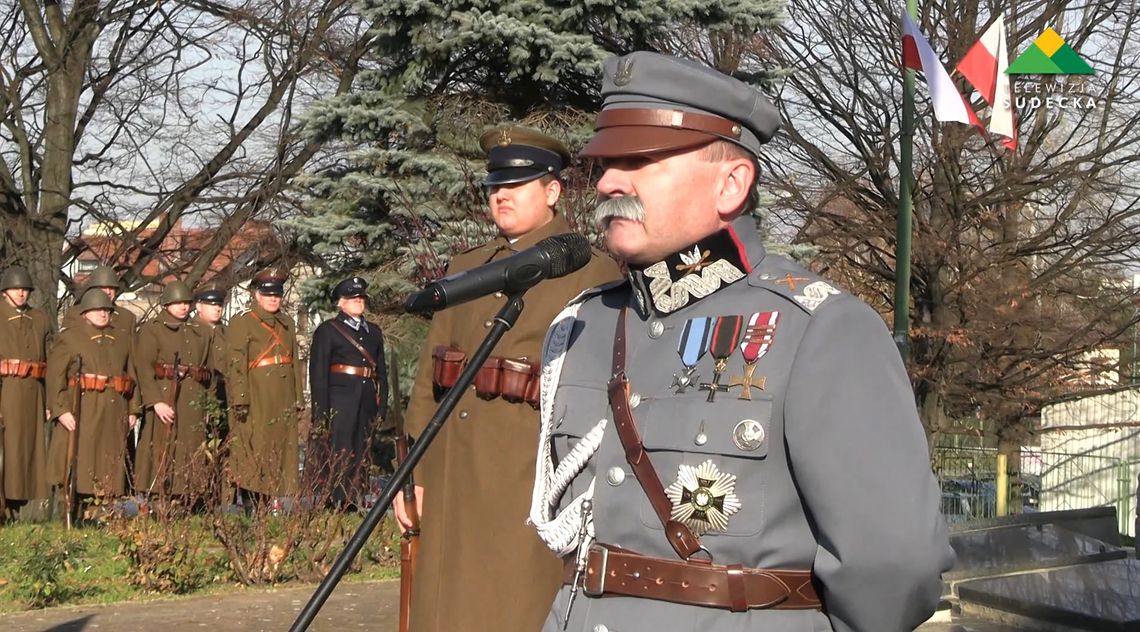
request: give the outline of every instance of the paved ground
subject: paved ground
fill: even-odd
[[[0,616],[0,629],[4,632],[192,632],[285,632],[313,593],[314,586],[269,591],[240,591],[231,594],[144,602],[58,608]],[[313,632],[349,630],[376,632],[396,632],[398,617],[398,581],[341,584],[334,592],[309,628]]]

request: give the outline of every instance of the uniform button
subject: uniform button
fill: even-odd
[[[635,408],[641,403],[642,399],[639,393],[634,392],[630,396],[630,400],[629,400],[631,408]]]
[[[593,632],[610,632],[609,628],[603,624],[594,625]]]
[[[655,320],[649,323],[649,335],[652,339],[656,339],[660,338],[663,334],[665,329],[664,325],[661,321]]]
[[[458,415],[460,419],[466,419],[469,415],[468,411],[464,410],[461,410]]]
[[[498,293],[497,291],[494,295],[495,298],[503,298],[504,295],[503,294],[500,290]]]
[[[483,323],[484,328],[490,328],[492,325],[492,321],[490,320],[488,320]]]
[[[607,482],[612,486],[619,486],[625,481],[625,470],[618,466],[613,466],[607,472]]]

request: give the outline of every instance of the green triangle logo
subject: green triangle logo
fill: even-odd
[[[1052,75],[1069,74],[1094,74],[1094,70],[1066,43],[1055,30],[1049,27],[1007,68],[1006,73],[1010,75],[1023,74],[1048,74]]]

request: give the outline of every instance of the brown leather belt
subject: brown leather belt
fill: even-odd
[[[579,586],[585,595],[596,597],[609,595],[645,598],[682,604],[720,608],[738,612],[754,609],[819,609],[822,605],[813,584],[811,571],[745,568],[739,565],[719,565],[701,561],[672,560],[645,556],[618,549],[611,549],[595,544],[589,548]],[[564,584],[572,584],[577,573],[576,559],[573,555],[564,559]]]
[[[93,391],[100,392],[104,391],[110,386],[114,391],[127,398],[132,396],[135,385],[133,378],[125,375],[108,376],[96,374],[85,373],[79,375],[80,388],[84,391]],[[76,380],[73,375],[68,381],[69,388],[75,386]]]
[[[207,384],[210,380],[212,376],[212,371],[204,367],[183,365],[180,364],[177,368],[177,373],[178,379],[184,379],[189,377],[203,384]],[[164,363],[154,363],[153,367],[156,379],[175,379],[176,371],[174,364]]]
[[[375,374],[370,367],[364,367],[342,364],[331,364],[329,368],[330,372],[357,376],[371,379],[375,378]]]
[[[289,365],[293,363],[293,355],[272,355],[260,359],[250,364],[249,368],[251,369],[260,368],[268,366],[281,365]]]
[[[46,372],[46,362],[38,362],[25,360],[11,359],[0,359],[0,377],[6,377],[29,378],[40,380],[44,379]]]

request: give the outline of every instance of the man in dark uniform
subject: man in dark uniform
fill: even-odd
[[[31,276],[24,268],[14,267],[5,270],[0,280],[0,393],[0,508],[7,507],[8,517],[14,518],[18,509],[32,499],[47,497],[45,440],[46,428],[45,409],[46,341],[50,330],[47,316],[40,310],[29,305],[28,300],[33,288]],[[0,513],[0,524],[6,517]]]
[[[382,333],[377,325],[365,320],[367,282],[359,277],[351,277],[338,283],[333,292],[339,311],[335,317],[322,323],[314,333],[310,352],[309,371],[312,406],[313,444],[308,454],[319,458],[320,480],[331,485],[331,503],[338,507],[356,504],[366,478],[367,456],[375,419],[386,416],[387,398],[387,374]]]
[[[242,490],[242,496],[256,506],[275,497],[291,494],[296,491],[299,453],[298,414],[303,408],[303,373],[300,365],[296,322],[281,308],[287,274],[283,269],[274,267],[262,271],[252,280],[253,302],[250,309],[235,316],[230,323],[227,333],[227,396],[230,407],[229,470],[234,483]]]
[[[564,583],[545,622],[545,632],[770,631],[902,632],[918,626],[936,609],[942,589],[940,574],[954,562],[940,510],[940,498],[906,370],[881,317],[859,299],[787,259],[765,253],[753,213],[757,204],[758,154],[780,125],[779,113],[758,90],[703,65],[653,53],[640,52],[604,61],[603,106],[583,155],[602,159],[595,219],[611,253],[629,266],[629,281],[582,296],[554,319],[543,353],[542,416],[531,522],[548,547],[564,557]]]
[[[616,263],[596,250],[588,264],[575,273],[538,284],[525,294],[525,308],[515,326],[507,332],[429,449],[415,474],[423,507],[417,567],[411,592],[410,629],[414,632],[533,630],[539,626],[559,582],[560,567],[524,522],[532,488],[537,420],[536,406],[540,380],[536,364],[543,336],[554,314],[584,289],[620,278]],[[511,256],[548,237],[571,231],[566,218],[555,209],[562,192],[560,171],[569,161],[568,149],[557,139],[529,128],[507,125],[484,132],[480,143],[488,158],[485,186],[491,216],[501,236],[453,257],[447,272],[453,274]],[[473,354],[507,299],[502,292],[435,313],[422,354],[406,417],[406,434],[418,437],[434,412],[440,395],[449,388],[466,358]],[[395,503],[397,518],[407,527],[402,496]],[[509,545],[508,555],[488,540]]]
[[[195,313],[194,320],[203,332],[208,332],[210,340],[210,351],[208,364],[214,373],[214,393],[222,410],[226,409],[225,381],[224,370],[227,364],[225,344],[226,326],[222,319],[227,294],[220,284],[212,282],[198,288],[195,294]]]

